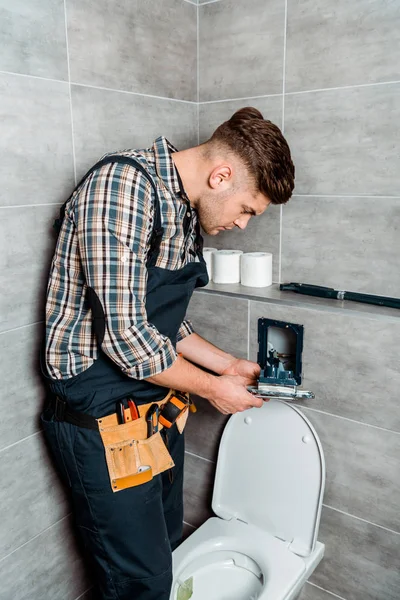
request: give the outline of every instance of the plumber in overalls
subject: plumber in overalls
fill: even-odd
[[[208,284],[208,276],[202,253],[200,225],[209,236],[237,227],[244,230],[252,215],[261,215],[269,205],[287,203],[294,187],[294,168],[287,143],[279,129],[253,108],[243,108],[218,128],[207,143],[179,152],[162,136],[147,150],[130,150],[106,155],[85,176],[64,205],[58,221],[59,234],[48,280],[46,310],[46,335],[41,364],[48,388],[48,401],[41,418],[44,431],[60,474],[70,489],[76,526],[93,566],[98,595],[103,600],[169,600],[172,580],[172,552],[181,540],[183,518],[183,497],[184,426],[190,410],[189,393],[204,397],[219,411],[228,415],[263,403],[245,389],[258,378],[259,365],[229,355],[197,335],[184,316],[194,289]]]

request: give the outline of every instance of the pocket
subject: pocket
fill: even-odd
[[[65,441],[63,442],[62,432],[60,430],[60,423],[55,421],[48,414],[46,410],[40,417],[41,423],[46,441],[48,445],[56,468],[63,481],[68,487],[72,487],[70,475],[68,470],[66,456],[63,455],[68,452]]]
[[[147,426],[145,418],[143,417],[131,422],[109,427],[103,427],[100,418],[99,423],[99,429],[104,447],[111,487],[114,492],[146,483],[159,474],[174,466],[174,462],[163,441],[160,431],[147,438]]]

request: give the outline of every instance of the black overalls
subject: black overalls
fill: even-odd
[[[75,520],[89,554],[94,560],[96,581],[102,600],[169,600],[172,577],[172,550],[180,543],[183,518],[183,500],[182,496],[184,451],[184,435],[179,433],[175,424],[166,434],[168,447],[175,464],[174,468],[154,477],[150,482],[113,493],[106,465],[104,448],[98,431],[77,426],[68,422],[55,420],[52,409],[46,409],[41,416],[44,431],[62,475],[71,490]],[[115,412],[115,401],[131,395],[138,405],[162,400],[168,392],[166,388],[127,377],[101,350],[98,358],[92,366],[78,375],[66,380],[47,379],[50,391],[65,400],[73,410],[87,413],[97,418]],[[149,256],[146,307],[148,320],[174,343],[194,288],[208,284],[206,266],[202,256],[202,240],[198,229],[196,248],[198,260],[174,271],[155,267],[159,245],[155,244]],[[162,236],[159,200],[153,183],[155,209],[154,230]],[[101,337],[101,318],[97,326],[97,338]],[[96,308],[93,304],[92,311],[95,317]]]

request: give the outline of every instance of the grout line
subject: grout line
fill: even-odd
[[[39,203],[35,204],[21,205],[16,205],[0,206],[0,210],[3,209],[23,208],[31,208],[41,206],[59,206],[63,204],[61,203]]]
[[[367,520],[350,513],[344,511],[339,509],[323,503],[323,506],[327,508],[340,513],[349,517],[363,522],[373,526],[384,530],[388,532],[396,535],[400,535],[400,532],[386,527],[373,522]]]
[[[196,6],[198,5],[197,2],[196,2],[192,0],[183,0],[186,2]]]
[[[179,103],[192,104],[196,104],[196,102],[192,101],[148,94],[106,87],[87,84],[76,82],[71,81],[70,85],[92,89],[102,90],[106,91],[122,93],[131,95],[156,99],[162,100],[166,100]],[[45,81],[49,81],[58,83],[62,83],[68,85],[69,81],[60,80],[52,78],[48,78],[31,75],[16,73],[8,71],[1,71],[0,69],[0,74],[19,76],[24,77],[37,79]]]
[[[248,313],[248,317],[247,322],[248,320],[247,326],[248,324],[247,331],[247,359],[250,360],[250,321],[251,311],[250,313],[251,302],[252,301],[248,300],[248,309],[247,307]]]
[[[220,103],[237,101],[244,100],[249,100],[263,98],[275,97],[279,97],[283,94],[279,93],[277,94],[272,94],[253,96],[249,96],[234,98],[223,99],[217,100],[206,101],[198,102],[201,104],[209,104]]]
[[[346,600],[346,599],[324,588],[313,583],[309,581],[307,581],[307,584],[311,585],[327,593],[333,597],[338,599],[341,600]]]
[[[197,143],[199,146],[200,142],[200,119],[199,104],[197,104]]]
[[[213,3],[220,1],[221,0],[208,0],[203,2],[202,2],[198,5],[200,6]]]
[[[197,82],[196,81],[197,89],[197,95],[196,93],[197,101],[197,105],[196,109],[197,115],[197,144],[200,145],[200,110],[199,106],[200,88],[200,67],[199,63],[200,53],[200,45],[199,36],[200,28],[199,17],[200,19],[199,10],[199,5],[197,5],[197,12],[196,33],[197,37],[196,42],[197,62],[196,66],[196,70]]]
[[[91,588],[88,588],[77,598],[74,600],[79,600],[85,596],[89,591],[93,589],[93,586],[89,587]]]
[[[56,79],[54,78],[37,76],[23,73],[19,73],[10,71],[6,71],[0,70],[0,74],[2,74],[16,76],[36,79],[44,81],[50,81],[63,84],[68,85],[68,81]]]
[[[294,405],[303,410],[307,410],[330,416],[339,419],[341,419],[364,426],[387,432],[392,433],[396,435],[400,435],[400,432],[368,423],[362,422],[339,415],[337,415],[324,411],[309,407],[303,406],[297,403]]]
[[[31,538],[16,548],[5,556],[0,559],[0,563],[31,542],[52,528],[66,519],[69,518],[72,513],[69,513],[54,523],[47,527],[36,535]]]
[[[278,283],[282,283],[282,246],[283,224],[283,207],[281,204],[280,209],[280,218],[279,239],[279,266],[278,279]]]
[[[216,464],[215,461],[213,461],[211,460],[196,454],[186,450],[185,453],[191,456],[193,456],[200,459],[210,463],[212,464]]]
[[[108,91],[128,94],[181,103],[194,104],[197,102],[186,100],[173,98],[118,89],[75,82],[71,81],[70,84],[76,86]],[[317,92],[334,91],[339,90],[379,86],[400,84],[400,80],[352,85],[327,88],[319,88],[307,90],[289,92],[285,91],[285,95],[296,95]],[[255,96],[250,96],[203,101],[199,104],[211,104],[225,102],[229,102],[262,98],[277,97],[283,95],[278,93],[276,94],[267,94]],[[47,77],[43,77],[9,71],[0,70],[0,74],[10,75],[60,83],[68,85],[68,81]],[[200,6],[222,0],[212,0],[212,2],[204,2]]]
[[[286,55],[287,33],[287,26],[288,4],[288,0],[285,0],[284,28],[283,53],[283,62],[282,85],[282,132],[284,132],[285,114],[285,90],[286,80],[285,82],[286,74]]]
[[[77,183],[76,160],[75,150],[74,129],[74,125],[72,103],[71,78],[70,65],[69,49],[68,34],[67,15],[67,11],[66,0],[64,0],[64,9],[65,31],[66,41],[67,63],[68,74],[69,96],[70,109],[71,127],[72,153],[73,160],[74,178],[75,186]]]
[[[17,441],[11,444],[0,449],[0,454],[5,451],[29,439],[42,433],[42,430],[40,430],[36,432],[27,436],[24,438],[20,439]]]
[[[197,37],[196,41],[197,63],[196,67],[197,87],[197,107],[199,110],[199,103],[200,91],[199,87],[200,75],[199,61],[200,51],[200,45],[199,34],[200,30],[199,17],[199,7],[197,4],[197,12],[196,33]]]
[[[287,26],[288,4],[288,0],[285,0],[284,27],[283,54],[282,82],[282,118],[281,125],[282,133],[284,133],[285,127],[285,97],[286,75],[286,56],[287,34]],[[283,226],[283,205],[281,205],[280,208],[279,241],[279,255],[278,280],[280,284],[282,280],[282,248]]]
[[[0,335],[6,334],[12,332],[29,327],[32,327],[38,324],[44,323],[44,321],[42,320],[40,321],[34,322],[24,325],[12,328],[7,330],[1,331],[0,330]]]
[[[325,198],[351,198],[384,199],[399,199],[400,196],[390,196],[374,195],[340,194],[300,194],[294,193],[292,197],[303,197],[308,198],[306,197]]]
[[[183,100],[179,99],[160,96],[149,94],[147,94],[125,90],[110,88],[103,86],[98,86],[81,83],[75,82],[71,82],[71,85],[93,89],[114,92],[122,93],[141,97],[150,98],[161,100],[165,100],[179,103],[192,104],[196,104],[196,101]]]
[[[360,88],[377,86],[399,84],[400,80],[395,80],[393,81],[378,82],[372,83],[358,84],[342,86],[335,87],[319,88],[307,90],[296,91],[290,92],[286,92],[286,95],[296,95],[317,92],[333,91]]]
[[[194,529],[196,529],[198,528],[193,525],[189,523],[184,520],[183,523],[188,526]]]

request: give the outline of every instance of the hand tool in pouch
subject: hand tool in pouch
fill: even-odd
[[[135,403],[132,399],[128,399],[128,404],[130,411],[132,421],[133,420],[135,420],[139,418],[139,412]]]
[[[116,404],[116,412],[118,424],[122,424],[125,423],[125,417],[124,406],[122,401],[117,401]]]
[[[159,407],[157,403],[153,403],[148,410],[146,414],[147,430],[147,435],[149,439],[153,434],[158,433],[159,419]]]

